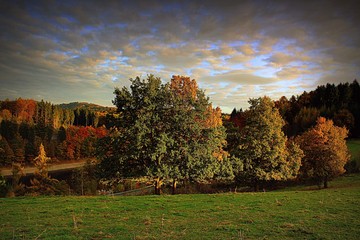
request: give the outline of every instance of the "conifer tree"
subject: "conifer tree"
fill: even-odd
[[[34,173],[34,178],[30,180],[31,185],[28,189],[35,195],[43,195],[41,194],[48,195],[54,195],[56,192],[56,185],[58,182],[58,180],[51,178],[48,174],[48,163],[50,160],[50,158],[46,156],[46,153],[43,144],[40,144],[39,150],[39,154],[34,160],[34,164],[37,168]]]
[[[3,166],[7,166],[11,165],[11,163],[15,160],[15,156],[13,151],[5,138],[0,135],[0,165]]]

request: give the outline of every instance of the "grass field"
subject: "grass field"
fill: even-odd
[[[88,197],[27,197],[0,199],[0,207],[2,215],[0,219],[0,239],[7,239],[358,239],[360,235],[360,174],[343,176],[330,183],[330,188],[325,190],[316,190],[316,186],[299,187],[271,192],[253,193],[236,193],[205,195],[177,195],[125,197],[112,197],[108,196]]]
[[[349,149],[351,154],[350,163],[349,167],[346,168],[352,172],[359,172],[360,170],[360,139],[351,139],[347,141],[348,150]]]

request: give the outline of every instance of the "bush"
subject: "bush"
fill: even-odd
[[[5,179],[1,174],[0,177],[0,197],[5,197],[8,190],[7,184]]]
[[[347,163],[345,166],[346,172],[349,173],[355,173],[360,172],[360,152],[357,152],[356,155],[352,156],[352,158]]]

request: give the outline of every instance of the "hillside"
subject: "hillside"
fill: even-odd
[[[96,104],[84,102],[73,102],[69,103],[64,103],[57,105],[60,107],[64,109],[69,109],[74,110],[79,108],[81,109],[85,109],[96,112],[114,111],[117,109],[114,107],[109,107],[101,106]]]
[[[284,190],[273,192],[249,193],[231,193],[208,195],[175,195],[131,197],[115,197],[109,196],[87,197],[25,197],[9,199],[0,199],[0,205],[2,212],[0,235],[4,239],[165,239],[357,239],[360,234],[359,206],[360,202],[360,175],[346,175],[332,182],[329,189],[318,191],[316,186],[298,187],[292,190]]]

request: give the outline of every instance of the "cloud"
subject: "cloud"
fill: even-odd
[[[252,56],[256,53],[255,52],[253,48],[250,44],[246,44],[239,47],[239,48],[242,53],[247,56]]]
[[[289,80],[295,79],[302,75],[307,74],[309,74],[309,71],[300,67],[283,67],[282,69],[277,72],[276,71],[276,75],[280,78],[278,79],[287,80],[291,79]]]
[[[258,76],[252,74],[246,73],[246,71],[241,70],[237,70],[235,71],[231,71],[226,73],[220,74],[219,74],[206,78],[207,81],[211,81],[226,82],[235,83],[243,85],[245,84],[248,85],[258,85],[271,83],[277,81],[277,79],[273,78],[269,78]]]
[[[277,52],[275,53],[268,58],[264,60],[268,61],[271,65],[278,67],[279,65],[280,67],[288,64],[294,61],[296,59],[293,56],[286,54],[282,52]]]
[[[335,83],[352,80],[359,77],[360,55],[360,30],[358,26],[360,19],[356,6],[357,1],[311,1],[299,2],[279,1],[270,3],[266,1],[208,1],[204,2],[192,1],[107,1],[103,2],[93,1],[82,2],[60,1],[55,0],[30,2],[4,1],[0,9],[0,29],[2,33],[0,40],[0,96],[13,98],[25,95],[47,97],[49,101],[60,101],[72,99],[79,101],[95,99],[107,105],[112,98],[113,87],[117,85],[128,85],[129,78],[150,73],[160,76],[168,82],[172,74],[191,75],[208,91],[213,102],[227,109],[237,106],[246,105],[248,98],[268,94],[275,97],[280,94],[297,93],[312,86],[328,82]]]

